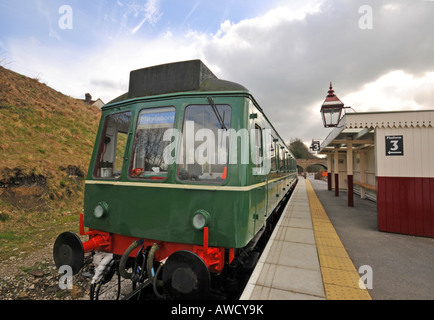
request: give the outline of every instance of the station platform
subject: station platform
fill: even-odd
[[[309,180],[300,179],[259,261],[248,282],[240,300],[341,300],[371,300],[371,297],[346,251],[315,192]]]
[[[398,234],[378,231],[376,202],[354,196],[354,207],[347,207],[347,192],[340,192],[340,197],[335,197],[334,192],[327,190],[327,183],[323,181],[300,179],[258,263],[249,280],[240,300],[418,300],[434,300],[434,238]],[[362,267],[369,267],[371,274],[371,283],[365,276],[368,271]],[[364,283],[358,283],[361,277]]]

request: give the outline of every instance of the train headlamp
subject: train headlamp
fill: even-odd
[[[108,204],[105,202],[100,202],[94,209],[94,216],[97,218],[101,218],[108,213]]]
[[[210,215],[207,211],[203,210],[198,210],[193,214],[192,223],[194,228],[198,230],[202,230],[204,228],[209,225],[211,219]]]

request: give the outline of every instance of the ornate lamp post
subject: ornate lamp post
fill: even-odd
[[[337,127],[341,119],[342,111],[344,108],[344,104],[340,100],[334,93],[333,87],[331,82],[330,84],[330,89],[326,98],[324,102],[321,107],[320,111],[322,116],[323,124],[325,128],[333,127]]]

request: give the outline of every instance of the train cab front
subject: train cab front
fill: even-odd
[[[229,159],[241,159],[241,147],[237,149],[237,135],[228,133],[239,131],[248,120],[244,113],[250,104],[245,88],[229,82],[221,82],[201,63],[194,61],[174,65],[161,66],[131,73],[130,91],[124,99],[110,103],[103,108],[96,140],[87,175],[84,196],[84,212],[80,220],[80,234],[90,238],[82,243],[79,236],[69,232],[61,234],[55,242],[53,255],[57,266],[70,265],[75,275],[82,267],[85,253],[94,252],[109,275],[115,267],[121,276],[142,284],[148,283],[157,288],[156,295],[162,292],[172,297],[202,298],[209,291],[212,275],[222,273],[225,266],[234,259],[234,249],[244,246],[255,231],[248,211],[250,188],[239,184],[249,164],[232,164]],[[197,75],[196,91],[183,93],[187,77],[182,77],[183,71]],[[167,85],[143,92],[148,86],[167,84],[180,87],[167,89]],[[243,146],[249,155],[249,134],[244,134],[246,142]],[[161,76],[161,80],[143,84],[143,79],[155,79]],[[209,87],[213,89],[205,92],[200,91]],[[216,93],[214,90],[229,91]],[[233,94],[234,90],[243,94]],[[93,281],[102,281],[95,277]]]

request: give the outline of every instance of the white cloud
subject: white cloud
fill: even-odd
[[[134,3],[132,4],[128,4],[128,7],[132,9],[135,17],[143,17],[140,21],[131,31],[132,34],[134,34],[142,27],[145,22],[147,22],[153,25],[160,19],[161,15],[159,11],[159,0],[149,0],[143,5]]]
[[[420,109],[429,107],[434,109],[433,101],[434,95],[434,72],[428,72],[418,77],[400,70],[396,70],[388,73],[382,76],[375,81],[365,84],[359,91],[346,95],[341,99],[348,105],[353,107],[357,112],[376,111],[381,110],[390,111]]]
[[[395,10],[399,10],[401,6],[399,4],[395,3],[389,3],[385,5],[381,8],[384,10],[390,10],[394,11]]]
[[[54,38],[58,40],[61,40],[61,38],[56,28],[57,28],[57,23],[58,19],[54,19],[54,18],[55,17],[50,14],[51,11],[49,5],[47,7],[47,3],[43,1],[37,0],[36,1],[36,3],[39,14],[43,16],[48,27],[48,35],[50,38]]]
[[[158,23],[162,15],[160,10],[161,4],[161,0],[147,0],[146,2],[134,0],[121,1],[117,0],[116,4],[113,8],[107,5],[100,5],[103,19],[103,22],[98,26],[100,35],[105,33],[105,36],[110,39],[115,39],[119,37],[127,37],[134,35],[146,25],[153,27]]]
[[[67,46],[53,49],[34,41],[32,50],[28,50],[29,43],[16,40],[7,44],[13,60],[22,65],[31,65],[33,70],[40,70],[46,83],[58,90],[76,97],[82,97],[85,92],[90,92],[94,98],[100,97],[107,102],[128,90],[129,71],[162,63],[201,58],[219,78],[241,83],[251,91],[284,139],[299,137],[306,142],[314,138],[324,138],[329,130],[322,128],[319,111],[327,93],[329,82],[333,82],[336,93],[346,105],[350,105],[358,111],[421,108],[432,108],[432,89],[434,85],[434,44],[430,30],[433,30],[432,3],[426,2],[402,1],[397,8],[394,1],[384,0],[371,3],[374,14],[374,30],[360,30],[358,23],[360,16],[359,9],[366,1],[325,0],[321,1],[288,1],[260,16],[238,22],[224,21],[214,35],[195,30],[182,33],[175,30],[160,30],[157,37],[124,37],[115,37],[116,41],[99,43],[94,47],[77,52]],[[129,31],[139,30],[145,22],[149,23],[156,22],[162,14],[159,1],[148,1],[146,6],[134,6],[135,2],[122,1],[125,16],[124,25]]]
[[[434,83],[432,76],[426,76],[425,72],[434,71],[434,61],[431,57],[434,51],[434,44],[429,30],[434,26],[431,13],[427,7],[411,1],[402,1],[398,7],[391,1],[379,1],[372,4],[375,30],[363,30],[359,28],[360,8],[367,1],[336,1],[312,2],[298,11],[289,5],[272,10],[262,16],[235,24],[228,21],[224,23],[214,37],[203,42],[202,51],[207,58],[220,67],[222,76],[242,83],[250,89],[283,136],[290,137],[299,137],[306,141],[326,135],[321,122],[319,109],[327,93],[329,82],[333,81],[337,94],[347,104],[355,104],[359,110],[389,110],[419,108],[432,108],[428,98]],[[402,70],[398,82],[393,81],[397,76],[394,70]],[[363,86],[367,83],[372,83],[370,92]]]
[[[196,1],[196,2],[192,8],[189,12],[184,19],[183,24],[186,23],[186,22],[192,15],[197,9],[201,3],[201,1],[199,0],[200,1]]]

